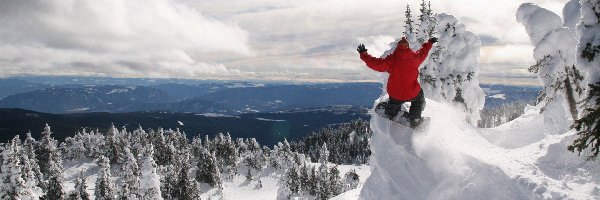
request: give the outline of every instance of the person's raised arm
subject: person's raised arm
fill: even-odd
[[[417,54],[418,58],[421,62],[425,60],[429,52],[432,47],[433,43],[435,43],[439,40],[438,39],[434,37],[430,39],[429,39],[427,43],[423,44],[423,46],[417,52]]]
[[[388,57],[382,58],[376,58],[372,56],[367,53],[367,50],[363,44],[360,44],[357,49],[360,55],[360,58],[365,62],[368,67],[376,71],[383,72],[384,72],[388,71],[392,63],[391,60],[391,55],[386,56]]]

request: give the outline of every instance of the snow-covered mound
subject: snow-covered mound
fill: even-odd
[[[424,116],[432,117],[431,124],[423,131],[415,131],[409,128],[393,124],[386,119],[375,115],[371,118],[371,128],[373,129],[371,167],[372,174],[365,182],[359,199],[537,199],[554,198],[587,199],[600,198],[599,169],[597,162],[588,161],[570,152],[566,148],[573,140],[573,132],[561,132],[553,127],[544,127],[544,116],[539,114],[539,107],[528,107],[523,116],[502,126],[491,129],[480,129],[468,124],[460,110],[449,105],[439,103],[428,99]]]

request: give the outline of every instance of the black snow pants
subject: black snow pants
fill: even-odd
[[[385,114],[391,119],[393,119],[398,115],[401,110],[402,106],[405,102],[411,102],[411,104],[407,118],[412,119],[417,119],[421,118],[422,111],[423,111],[426,103],[425,100],[423,91],[421,88],[421,90],[415,98],[411,100],[407,101],[402,101],[394,99],[390,97],[388,102],[383,102],[378,105],[378,107],[382,106],[385,110]]]

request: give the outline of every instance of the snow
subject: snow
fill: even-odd
[[[235,83],[231,85],[225,86],[228,88],[240,88],[257,87],[263,87],[266,85],[262,83],[251,83],[241,82],[239,83]]]
[[[230,180],[224,178],[223,187],[223,199],[256,199],[273,200],[277,199],[278,190],[283,186],[279,181],[282,175],[271,170],[264,170],[260,176],[263,187],[259,187],[257,181],[247,182],[245,175],[241,173],[235,176]],[[83,171],[84,175],[89,177],[86,180],[88,194],[94,199],[94,190],[99,169],[97,163],[90,159],[80,159],[82,160],[68,161],[65,164],[65,179],[64,186],[67,193],[74,190],[74,182],[80,172]],[[349,171],[354,169],[359,176],[361,181],[357,189],[351,190],[339,195],[333,199],[341,200],[352,199],[357,199],[364,181],[370,174],[370,168],[366,165],[337,165],[342,175]],[[201,199],[221,199],[218,189],[203,185]],[[142,186],[144,186],[150,180],[142,179]],[[113,174],[113,180],[117,179],[117,175]],[[245,171],[243,168],[239,171]],[[113,170],[118,169],[113,167]],[[313,164],[318,165],[318,163]]]
[[[579,44],[577,50],[578,52],[582,52],[585,48],[587,44],[594,46],[600,46],[600,22],[597,16],[598,13],[600,13],[600,2],[597,0],[582,0],[581,7],[581,23],[577,26],[579,37]],[[600,53],[596,53],[593,61],[589,62],[586,58],[578,57],[578,65],[586,69],[588,74],[586,78],[588,83],[592,84],[600,81],[600,68],[597,67],[600,66]]]
[[[70,112],[79,112],[86,111],[90,109],[89,107],[83,107],[81,108],[77,108],[69,110],[67,111]]]
[[[238,116],[234,116],[222,114],[214,113],[203,113],[199,114],[194,114],[198,116],[213,117],[226,117],[235,118],[239,118]]]
[[[566,146],[572,141],[572,131],[562,132],[549,128],[544,128],[545,117],[539,114],[539,107],[529,107],[523,116],[502,126],[491,129],[482,129],[471,126],[463,120],[464,113],[449,105],[427,100],[428,109],[423,114],[432,118],[431,124],[425,131],[417,131],[393,124],[375,114],[371,120],[374,135],[372,139],[373,154],[370,162],[372,174],[366,182],[360,195],[360,199],[519,199],[560,198],[587,199],[600,198],[597,192],[599,179],[588,174],[596,174],[600,169],[597,162],[588,161],[566,150]]]
[[[257,120],[266,121],[280,122],[284,122],[287,120],[282,120],[272,119],[260,118],[256,118]]]
[[[579,1],[580,0],[572,0],[567,3],[563,9],[563,12],[564,22],[563,26],[568,28],[573,34],[576,34],[577,30],[576,29],[581,17],[581,5]]]
[[[126,88],[128,89],[114,89],[107,93],[105,94],[109,95],[107,94],[120,93],[124,93],[128,92],[130,88]]]
[[[438,24],[435,28],[435,36],[440,39],[433,47],[429,54],[428,59],[422,64],[420,72],[431,76],[434,80],[425,81],[423,76],[420,77],[420,82],[426,97],[441,102],[457,102],[457,98],[465,99],[461,103],[470,114],[466,116],[474,125],[480,118],[479,111],[483,109],[485,96],[478,82],[479,66],[478,61],[480,54],[480,49],[481,43],[479,38],[473,33],[467,30],[464,24],[461,24],[454,16],[442,13],[435,16]]]
[[[492,98],[501,99],[506,99],[506,95],[504,94],[496,94],[488,97]]]

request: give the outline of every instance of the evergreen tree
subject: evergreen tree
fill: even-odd
[[[567,148],[571,151],[577,151],[579,155],[587,149],[589,152],[588,159],[595,159],[600,153],[600,67],[600,42],[598,39],[598,30],[600,30],[600,2],[597,0],[581,0],[581,13],[580,22],[577,27],[579,35],[579,40],[577,48],[577,54],[579,57],[576,64],[587,72],[587,76],[584,81],[588,84],[589,88],[585,93],[584,99],[578,110],[582,110],[579,117],[572,127],[576,129],[578,138]]]
[[[327,144],[325,143],[323,143],[319,152],[319,163],[323,164],[321,165],[326,165],[328,163],[329,153],[328,149],[327,148]]]
[[[154,160],[154,151],[153,146],[154,145],[150,144],[146,146],[144,155],[141,162],[141,176],[140,195],[142,195],[141,199],[154,200],[163,200],[160,188],[160,177],[157,172],[157,165]]]
[[[46,188],[46,182],[43,175],[40,170],[40,168],[38,164],[38,160],[35,151],[36,147],[35,147],[37,142],[35,140],[31,135],[31,131],[26,134],[26,138],[23,142],[23,154],[27,157],[31,171],[31,172],[35,178],[35,184],[39,187],[43,189]]]
[[[342,193],[344,188],[343,187],[340,175],[340,171],[338,170],[337,166],[335,166],[330,170],[328,183],[329,185],[329,191],[330,191],[332,196],[334,196],[338,195]]]
[[[543,107],[541,111],[544,115],[544,122],[546,126],[552,127],[558,130],[566,130],[569,125],[563,114],[570,113],[571,118],[576,119],[578,114],[576,102],[580,100],[582,92],[582,84],[583,77],[576,66],[576,61],[577,54],[575,48],[578,43],[577,39],[568,28],[562,26],[562,22],[561,17],[550,11],[533,4],[522,4],[517,11],[517,20],[524,25],[533,45],[535,46],[534,52],[535,64],[529,68],[530,72],[537,74],[543,88],[538,98],[538,104]],[[544,29],[540,29],[535,23],[543,23],[547,25]],[[562,45],[554,45],[558,43]]]
[[[343,190],[347,191],[349,190],[356,189],[357,188],[360,181],[359,175],[358,175],[354,169],[352,169],[344,175],[344,181],[345,189]]]
[[[412,14],[410,8],[409,4],[407,4],[405,14],[405,23],[404,27],[405,29],[403,32],[403,33],[407,38],[407,40],[411,41],[411,40],[415,34],[414,26],[414,22]]]
[[[108,132],[104,149],[105,149],[105,156],[110,160],[111,164],[120,163],[122,163],[122,157],[123,153],[122,149],[122,145],[120,142],[120,134],[118,130],[114,125],[115,124],[111,124],[111,126]]]
[[[332,191],[330,190],[329,175],[329,171],[328,167],[324,164],[321,164],[319,168],[319,172],[317,176],[317,182],[316,180],[318,187],[317,194],[317,198],[320,199],[324,200],[330,198],[332,195]]]
[[[68,195],[67,200],[89,200],[91,199],[88,193],[87,192],[87,186],[86,181],[87,177],[84,176],[83,171],[81,171],[77,177],[75,181],[75,189]]]
[[[181,200],[191,200],[196,199],[201,195],[197,189],[197,184],[194,180],[189,178],[190,166],[189,153],[185,153],[181,161],[181,168],[178,174],[178,181],[176,186],[174,189],[174,196]]]
[[[43,173],[46,179],[47,183],[45,194],[41,199],[51,200],[58,199],[65,199],[65,194],[63,186],[63,171],[62,161],[60,153],[57,148],[57,143],[51,136],[51,131],[50,127],[46,123],[42,136],[38,150],[40,171]]]
[[[33,191],[37,188],[34,184],[26,182],[28,180],[23,178],[24,174],[22,170],[22,160],[20,155],[22,152],[21,142],[17,136],[13,138],[2,152],[2,164],[0,172],[0,180],[2,181],[0,184],[0,198],[5,199],[15,199],[13,200],[22,199],[37,199],[37,194]],[[29,179],[30,182],[34,180]]]
[[[47,179],[49,174],[51,160],[61,160],[57,148],[57,143],[51,136],[52,132],[50,126],[46,123],[44,130],[41,134],[40,144],[37,150],[38,165],[39,165],[41,173],[44,175],[45,179]]]
[[[114,200],[115,198],[115,192],[114,182],[111,180],[110,161],[107,157],[103,156],[101,156],[98,160],[98,165],[100,168],[100,173],[96,181],[95,192],[95,198],[98,200]]]
[[[301,185],[301,181],[299,175],[299,171],[298,167],[294,165],[287,171],[285,179],[286,179],[286,186],[289,191],[293,194],[298,194],[300,193]]]
[[[124,149],[125,159],[124,163],[121,166],[121,171],[123,174],[123,185],[120,187],[124,190],[121,193],[121,199],[140,199],[141,195],[139,194],[140,182],[140,170],[138,166],[137,161],[133,154],[132,154],[130,150],[129,145],[126,145]]]
[[[599,155],[600,151],[600,126],[598,125],[600,122],[600,82],[590,86],[590,90],[588,100],[594,102],[593,106],[588,107],[584,110],[583,117],[575,121],[573,126],[577,131],[578,138],[572,144],[568,146],[568,150],[572,152],[577,151],[580,156],[585,149],[589,149],[591,153],[588,157],[588,159],[594,159]]]
[[[260,171],[262,167],[263,154],[258,142],[256,142],[255,138],[251,138],[248,142],[246,149],[247,152],[245,156],[244,162],[249,169],[249,170]]]
[[[161,181],[161,191],[162,197],[166,200],[172,200],[176,199],[178,194],[177,191],[178,171],[174,164],[170,164],[168,165],[164,165],[160,167],[161,175],[162,176]]]
[[[68,137],[66,138],[64,143],[61,143],[61,146],[64,158],[70,160],[79,159],[84,157],[87,151],[85,147],[83,139],[83,135],[79,132],[73,137]]]
[[[202,149],[201,155],[198,159],[197,164],[196,179],[198,182],[207,183],[214,187],[220,187],[221,183],[220,174],[219,169],[216,163],[214,154],[209,153],[206,149]]]

